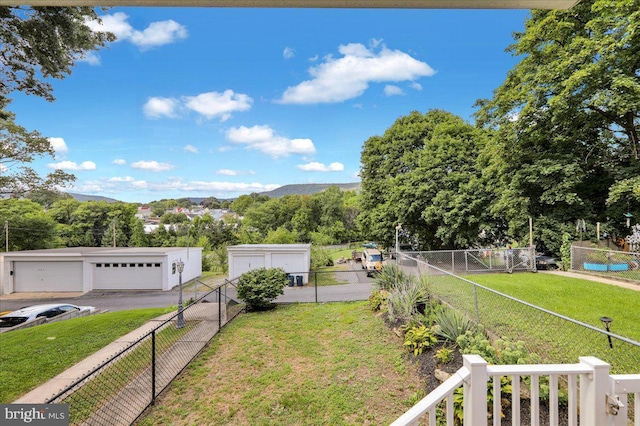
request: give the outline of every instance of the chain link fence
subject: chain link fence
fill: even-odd
[[[593,275],[622,280],[627,280],[640,282],[640,253],[634,252],[625,252],[574,246],[571,247],[571,271],[588,273],[589,275]]]
[[[454,274],[459,273],[465,274],[487,272],[502,272],[525,271],[535,270],[535,248],[514,248],[512,249],[478,249],[456,250],[423,251],[419,252],[402,252],[406,255],[428,262],[429,264]]]
[[[48,403],[69,404],[70,425],[100,425],[111,426],[132,424],[181,371],[193,360],[220,329],[242,311],[243,305],[238,303],[230,296],[235,293],[234,283],[227,281],[199,298],[179,312],[168,314],[158,319],[157,324],[135,341],[77,380],[71,385],[51,398]]]
[[[442,302],[463,313],[486,328],[489,333],[497,338],[507,338],[513,342],[522,341],[529,352],[538,354],[545,363],[575,363],[580,356],[595,356],[609,363],[613,374],[639,374],[640,356],[640,343],[522,301],[453,274],[449,271],[425,261],[421,253],[408,254],[403,254],[399,262],[405,272],[420,276],[428,275],[432,291]]]

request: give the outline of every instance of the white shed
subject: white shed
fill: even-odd
[[[202,248],[197,247],[183,248],[143,248],[80,247],[0,253],[0,294],[27,292],[88,292],[94,290],[169,290],[179,284],[179,275],[176,266],[179,259],[186,263],[182,275],[183,283],[200,276],[202,272]]]
[[[244,244],[246,245],[230,246],[227,248],[228,254],[228,259],[229,279],[233,279],[250,270],[264,267],[267,268],[282,268],[289,274],[303,276],[303,282],[307,283],[309,278],[311,249],[310,244]]]

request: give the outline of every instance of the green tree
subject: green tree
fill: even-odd
[[[6,242],[8,239],[9,243],[8,251],[32,250],[48,248],[52,248],[56,246],[57,242],[55,222],[47,215],[46,215],[42,206],[32,201],[24,199],[21,200],[11,199],[0,200],[0,223],[3,227],[2,238],[2,245],[7,251]],[[7,238],[7,234],[5,232],[7,228],[9,233]]]
[[[498,196],[493,210],[503,212],[513,233],[522,233],[528,216],[544,226],[534,228],[549,233],[536,235],[542,246],[558,254],[562,235],[576,219],[606,222],[608,217],[617,217],[630,200],[617,197],[619,185],[626,185],[625,179],[638,176],[640,171],[638,130],[640,126],[640,55],[637,48],[640,44],[640,0],[586,0],[565,11],[533,11],[525,26],[525,32],[515,34],[515,43],[508,49],[521,59],[494,94],[492,100],[479,101],[478,124],[496,129],[498,134],[488,153],[487,171],[495,182]],[[631,197],[631,210],[637,211],[640,204]],[[610,190],[609,207],[604,203]]]
[[[35,189],[55,190],[74,180],[73,176],[58,169],[44,177],[40,176],[29,166],[35,159],[53,155],[53,149],[48,139],[36,131],[30,131],[15,122],[15,114],[7,110],[11,100],[11,94],[17,91],[30,95],[35,95],[50,101],[54,100],[52,87],[47,78],[61,79],[69,75],[76,61],[90,51],[100,48],[107,42],[115,39],[114,34],[91,31],[86,21],[99,19],[96,12],[92,7],[54,7],[0,6],[0,56],[2,60],[0,72],[0,139],[2,146],[0,161],[3,171],[0,177],[0,192],[17,197]]]
[[[284,227],[280,227],[275,230],[270,230],[265,238],[264,243],[269,244],[293,244],[299,241],[299,235],[294,231],[290,231]]]
[[[389,246],[393,244],[396,224],[402,223],[405,230],[417,237],[424,248],[452,248],[467,247],[477,241],[482,231],[496,227],[495,220],[488,213],[488,206],[492,198],[483,179],[482,171],[477,162],[477,157],[484,147],[489,136],[488,132],[474,127],[455,115],[444,111],[432,110],[423,115],[417,112],[400,118],[381,136],[374,136],[365,142],[361,158],[362,191],[360,197],[360,228],[365,236]]]

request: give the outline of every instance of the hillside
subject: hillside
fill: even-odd
[[[274,190],[260,193],[260,195],[265,195],[271,198],[278,198],[287,195],[311,195],[323,191],[332,186],[337,186],[344,191],[360,191],[361,187],[361,182],[355,182],[353,183],[345,183],[333,184],[329,183],[323,184],[295,184],[285,185]]]
[[[87,201],[104,201],[108,203],[112,203],[119,202],[119,201],[115,199],[102,196],[90,195],[89,195],[67,192],[67,194],[71,196],[78,201],[82,202]]]

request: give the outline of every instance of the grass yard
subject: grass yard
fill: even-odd
[[[135,310],[111,312],[73,319],[0,334],[0,403],[10,403],[29,391],[42,384],[88,356],[101,349],[118,338],[141,326],[148,321],[170,311],[167,307]]]
[[[552,311],[589,324],[601,328],[600,316],[608,316],[614,319],[610,330],[615,333],[640,342],[640,292],[603,283],[558,275],[539,273],[515,273],[513,274],[495,274],[467,276],[466,278],[484,286],[501,292]]]
[[[420,389],[424,388],[417,374],[417,367],[403,358],[402,342],[385,325],[382,319],[370,313],[367,302],[283,305],[272,311],[244,314],[223,329],[199,358],[194,361],[142,419],[140,425],[170,425],[179,424],[202,425],[324,425],[389,424],[413,404]]]

